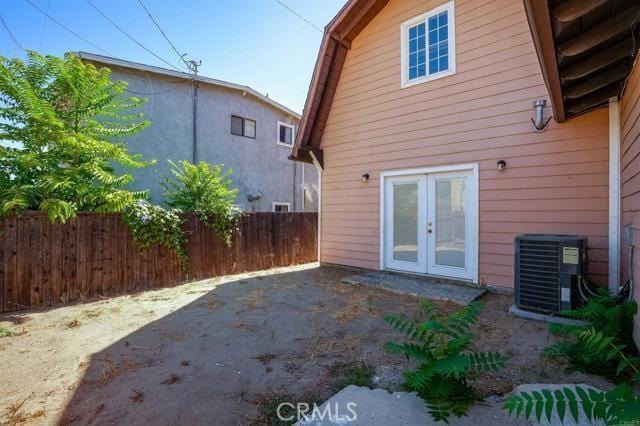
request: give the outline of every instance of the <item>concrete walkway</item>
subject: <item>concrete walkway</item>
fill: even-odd
[[[391,393],[382,389],[371,389],[354,386],[348,386],[336,394],[317,409],[314,416],[309,416],[308,420],[299,422],[299,426],[328,426],[332,425],[367,426],[407,426],[444,425],[444,422],[435,422],[428,413],[424,403],[415,393],[399,392]],[[550,423],[544,416],[540,423],[534,420],[533,414],[527,423],[521,418],[511,417],[502,407],[505,402],[501,399],[493,401],[488,400],[474,404],[465,417],[457,417],[453,415],[449,418],[450,425],[459,426],[489,426],[498,425],[502,426],[517,425],[566,426],[590,425],[603,426],[602,422],[589,422],[583,412],[579,411],[580,418],[578,422],[568,415],[561,421],[555,409],[553,410]],[[543,388],[553,391],[566,387],[575,392],[576,385],[526,384],[514,388],[514,393],[538,391]],[[590,386],[582,385],[589,388],[596,389]]]
[[[315,418],[299,422],[299,426],[325,426],[341,424],[352,426],[409,426],[446,425],[442,422],[434,422],[428,413],[424,403],[415,393],[400,392],[390,393],[385,390],[348,386],[324,403],[319,409]],[[516,425],[525,425],[525,422],[511,417],[501,408],[502,402],[475,404],[470,410],[467,417],[450,416],[450,425],[468,426],[483,425],[499,425],[503,426]]]
[[[403,274],[384,272],[369,272],[363,274],[346,277],[342,280],[344,283],[361,285],[380,288],[399,293],[422,297],[433,300],[451,301],[462,305],[466,305],[484,294],[487,290],[473,285],[440,278],[412,276]]]

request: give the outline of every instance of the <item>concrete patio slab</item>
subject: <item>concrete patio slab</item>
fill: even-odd
[[[315,418],[310,415],[308,420],[299,422],[299,426],[325,426],[341,424],[352,426],[386,426],[390,425],[405,426],[444,425],[444,422],[434,422],[428,413],[424,403],[415,393],[400,392],[390,393],[381,389],[371,389],[354,386],[348,386],[324,403],[316,412]],[[510,417],[501,407],[503,402],[487,402],[475,404],[470,410],[467,417],[450,416],[450,424],[462,426],[481,425],[524,425],[526,422]]]
[[[369,272],[367,273],[345,277],[342,281],[349,284],[355,284],[385,289],[393,292],[427,298],[433,300],[451,301],[461,305],[467,305],[485,293],[486,289],[460,282],[432,277],[422,277],[386,272]]]

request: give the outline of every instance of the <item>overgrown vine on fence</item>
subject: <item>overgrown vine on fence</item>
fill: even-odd
[[[181,211],[176,209],[168,210],[159,206],[153,205],[143,200],[141,200],[136,203],[130,205],[122,211],[121,219],[128,227],[135,242],[140,249],[144,250],[153,245],[156,244],[169,248],[176,254],[180,261],[182,266],[186,267],[188,258],[185,246],[187,241],[182,230],[182,226],[183,220],[180,215]]]

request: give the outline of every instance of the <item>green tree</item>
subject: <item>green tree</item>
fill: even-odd
[[[183,160],[178,163],[170,161],[172,177],[166,177],[163,185],[165,189],[165,198],[170,206],[186,212],[194,212],[204,224],[213,229],[216,233],[226,244],[230,245],[240,212],[233,204],[237,195],[237,189],[232,189],[231,170],[224,172],[221,165],[212,166],[206,162],[201,162],[195,165]]]
[[[84,63],[71,53],[62,57],[42,56],[30,50],[26,63],[19,59],[0,57],[0,140],[15,142],[0,147],[0,215],[17,214],[26,209],[40,209],[46,212],[51,220],[65,221],[75,216],[78,211],[116,212],[137,200],[146,198],[148,193],[128,191],[122,187],[133,180],[129,173],[116,174],[114,165],[130,168],[146,167],[153,162],[140,161],[139,156],[130,154],[120,138],[135,135],[150,124],[138,110],[144,100],[123,96],[127,83],[110,81],[110,70],[106,68],[96,69],[93,65]]]
[[[435,421],[449,422],[449,415],[464,416],[476,399],[476,393],[468,379],[482,372],[494,372],[504,367],[506,357],[496,352],[475,352],[466,350],[473,338],[470,328],[476,321],[483,306],[480,302],[474,302],[448,315],[437,315],[435,303],[424,300],[421,304],[421,317],[413,320],[395,315],[388,315],[384,317],[385,322],[408,337],[408,342],[400,343],[388,342],[386,346],[390,352],[402,354],[409,360],[415,360],[417,367],[404,372],[405,386],[410,390],[414,391],[425,401],[429,413]]]

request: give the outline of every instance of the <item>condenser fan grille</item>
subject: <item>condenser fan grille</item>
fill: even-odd
[[[553,241],[521,240],[520,245],[519,267],[520,275],[520,305],[525,308],[548,311],[559,311],[560,306],[559,293],[560,264],[559,255],[559,244]]]

